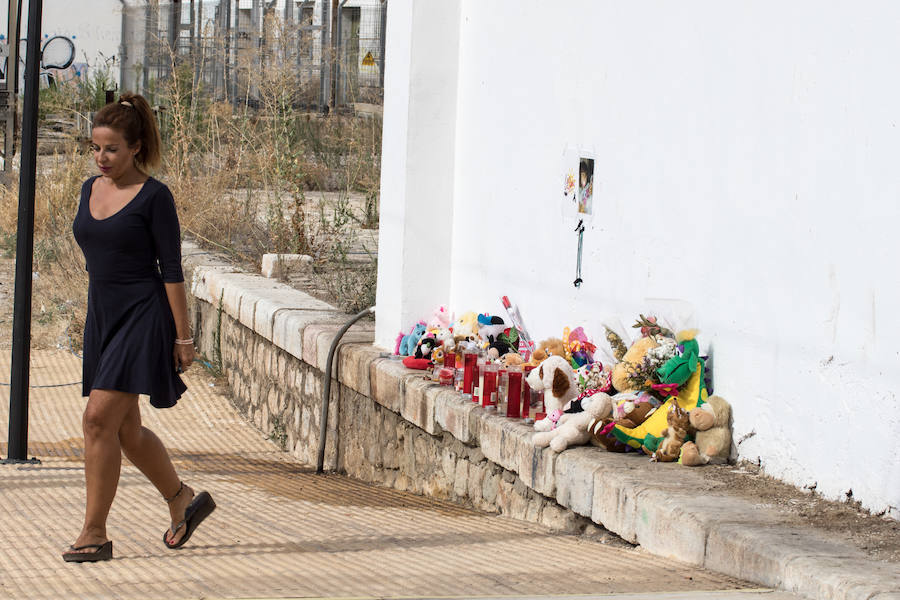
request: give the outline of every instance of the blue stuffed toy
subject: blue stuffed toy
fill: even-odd
[[[396,350],[396,353],[401,356],[409,356],[414,354],[417,345],[419,341],[426,332],[426,326],[424,322],[420,322],[415,325],[409,334],[403,335],[400,340]]]

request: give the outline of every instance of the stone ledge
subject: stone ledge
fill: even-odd
[[[812,598],[867,599],[900,597],[900,575],[886,565],[871,562],[857,550],[849,551],[812,531],[786,527],[777,513],[753,505],[720,489],[700,496],[696,490],[709,488],[700,472],[676,465],[651,463],[643,456],[614,454],[590,447],[572,448],[558,455],[547,449],[533,448],[531,427],[486,411],[454,391],[425,380],[421,371],[412,371],[371,345],[373,334],[371,323],[352,327],[342,340],[334,367],[337,381],[432,436],[448,435],[494,465],[516,475],[525,487],[519,495],[535,493],[554,500],[559,506],[546,508],[552,512],[567,508],[570,514],[531,516],[545,523],[564,523],[579,514],[653,553],[705,567],[763,585],[799,592]],[[224,263],[211,264],[202,253],[186,254],[194,297],[218,308],[246,328],[321,373],[334,335],[349,317],[302,292],[261,276],[244,273]],[[511,495],[516,487],[493,476],[482,479],[481,485]],[[331,439],[326,464],[335,465],[336,443]],[[442,466],[444,471],[473,468],[462,463]],[[399,475],[393,486],[407,488],[410,482]],[[470,487],[480,478],[468,476]],[[468,477],[456,477],[456,487]],[[461,495],[467,490],[449,490]],[[528,509],[520,510],[529,519]]]

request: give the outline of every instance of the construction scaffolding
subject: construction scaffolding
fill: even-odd
[[[384,46],[386,0],[149,0],[129,2],[123,10],[121,88],[151,95],[176,77],[191,78],[192,89],[216,100],[253,106],[259,103],[260,86],[276,85],[288,88],[292,102],[297,106],[322,110],[339,108],[361,102],[380,104],[383,98]]]

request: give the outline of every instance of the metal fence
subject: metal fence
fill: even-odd
[[[295,104],[312,108],[337,108],[359,102],[379,103],[383,102],[384,62],[384,40],[387,0],[150,0],[127,5],[123,10],[121,88],[151,94],[173,81],[173,76],[190,79],[191,88],[217,100],[257,105],[266,85],[287,88]]]

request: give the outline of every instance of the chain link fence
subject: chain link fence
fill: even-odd
[[[384,65],[384,38],[387,0],[147,0],[130,3],[123,8],[121,88],[151,95],[175,76],[192,78],[191,89],[216,100],[253,106],[259,103],[260,86],[279,85],[290,88],[291,101],[299,107],[323,110],[347,107],[357,103],[381,104],[383,100]]]

